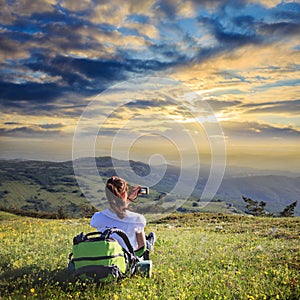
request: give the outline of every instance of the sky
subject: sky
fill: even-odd
[[[1,117],[0,122],[0,158],[9,159],[69,160],[86,154],[105,155],[144,161],[194,163],[196,154],[201,162],[218,161],[218,156],[226,156],[226,164],[230,165],[300,172],[300,86],[300,1],[246,0],[228,1],[137,0],[131,1],[112,0],[107,1],[1,0],[0,34],[0,55],[1,59],[0,90]],[[87,123],[83,116],[90,108],[94,112]],[[92,152],[81,150],[89,146],[94,147]],[[87,141],[84,137],[93,136],[92,141]],[[214,142],[217,135],[220,139],[220,144]]]

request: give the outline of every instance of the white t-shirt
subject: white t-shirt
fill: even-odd
[[[90,225],[98,230],[98,231],[103,232],[108,228],[115,227],[124,231],[127,235],[135,251],[138,247],[136,237],[136,233],[139,233],[143,231],[146,225],[146,220],[144,216],[140,214],[130,211],[126,211],[126,216],[122,219],[118,217],[116,213],[112,212],[109,208],[100,212],[96,212],[93,216],[90,222]],[[127,248],[122,239],[116,234],[112,234],[111,237],[117,240],[123,248],[127,249]]]

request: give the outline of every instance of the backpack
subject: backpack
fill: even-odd
[[[86,234],[82,233],[74,237],[73,242],[72,252],[69,256],[69,270],[74,272],[75,277],[84,280],[90,280],[98,282],[101,281],[108,281],[116,279],[118,280],[122,278],[127,274],[133,275],[137,261],[138,263],[138,258],[135,256],[133,248],[125,232],[116,228],[109,228],[103,232],[93,232]],[[116,240],[110,237],[113,233],[118,234],[123,240],[128,250],[124,249]]]

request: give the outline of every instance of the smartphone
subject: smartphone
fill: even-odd
[[[139,193],[145,195],[149,194],[149,187],[140,187]]]

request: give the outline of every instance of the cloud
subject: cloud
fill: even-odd
[[[171,105],[170,104],[164,100],[155,99],[147,100],[140,99],[136,99],[132,101],[131,101],[126,104],[126,107],[129,107],[130,109],[139,110],[139,108],[141,113],[147,109],[158,108],[163,108],[167,110],[168,110],[167,106]]]
[[[65,128],[65,124],[61,123],[46,123],[42,124],[38,123],[37,124],[30,122],[25,122],[26,119],[24,119],[23,122],[5,122],[2,124],[6,126],[5,130],[3,127],[3,131],[11,132],[16,131],[26,131],[27,129],[30,130],[40,130],[44,131],[47,130],[51,131],[51,129]],[[12,129],[7,129],[10,128],[13,127]],[[37,119],[38,121],[38,116]]]
[[[235,2],[227,1],[220,5],[213,16],[199,15],[198,18],[199,25],[206,28],[215,39],[215,42],[212,47],[208,47],[200,48],[198,58],[203,59],[216,55],[219,53],[230,51],[246,45],[264,45],[275,42],[286,36],[287,30],[289,35],[296,37],[299,33],[300,5],[296,3],[293,4],[291,9],[290,4],[282,5],[269,9],[264,8],[258,4],[247,3],[246,1],[239,1]]]
[[[20,125],[20,123],[16,122],[4,122],[4,125]]]
[[[261,113],[283,114],[289,113],[287,114],[298,115],[300,114],[300,100],[294,100],[292,101],[288,101],[268,102],[256,103],[252,103],[241,105],[242,108],[247,108],[246,112],[249,113],[256,113],[254,114]]]
[[[2,81],[0,84],[0,98],[5,106],[13,106],[15,105],[14,101],[19,101],[26,100],[31,102],[35,102],[35,101],[44,103],[49,101],[53,101],[57,97],[61,95],[64,89],[61,89],[57,84],[51,83],[42,84],[29,82],[29,83],[18,84]]]
[[[43,137],[49,137],[49,135],[54,135],[56,136],[62,132],[58,130],[42,130],[42,128],[34,127],[30,127],[24,126],[22,127],[18,127],[13,129],[1,128],[0,129],[0,136],[5,136],[24,137],[38,138]]]
[[[267,121],[266,116],[282,115],[294,118],[299,114],[299,58],[300,4],[292,1],[255,0],[223,1],[136,0],[130,1],[64,1],[44,0],[30,1],[1,1],[0,44],[1,72],[0,79],[0,96],[2,113],[6,114],[0,134],[11,136],[42,136],[47,133],[60,134],[69,130],[71,125],[64,126],[64,117],[73,126],[90,99],[116,83],[140,76],[155,75],[172,77],[190,85],[224,120],[225,130],[234,138],[251,137],[299,137],[297,128],[273,123],[258,123],[258,119]],[[158,118],[161,114],[167,114],[174,121],[189,122],[190,115],[178,107],[167,106],[163,109],[153,100],[144,101],[141,97],[110,116],[105,128],[107,136],[125,122],[129,112],[140,114],[143,120],[136,118],[137,126],[148,126],[148,130],[158,128],[165,131],[166,127]],[[107,102],[102,101],[98,112],[104,114],[108,111]],[[118,108],[119,100],[124,95],[118,95],[114,101],[114,107]],[[24,122],[22,118],[32,118],[34,122]],[[157,123],[151,122],[151,113]]]
[[[279,23],[267,24],[263,24],[259,27],[259,31],[261,35],[268,36],[272,36],[280,37],[278,36],[286,37],[290,35],[293,36],[299,34],[300,28],[300,24],[296,22],[289,23],[287,22],[277,22]],[[300,14],[297,16],[300,17]]]
[[[179,2],[175,1],[177,2],[170,0],[160,0],[155,3],[155,9],[164,17],[169,18],[167,19],[172,19],[176,18],[177,14],[176,4]]]
[[[222,128],[226,136],[228,136],[233,140],[237,139],[246,140],[250,138],[255,139],[262,139],[266,141],[266,139],[272,139],[276,138],[287,139],[291,138],[294,139],[300,137],[300,130],[289,126],[274,126],[271,124],[254,122],[250,121],[224,121],[226,122],[221,122]]]
[[[52,124],[47,124],[49,123],[40,125],[40,128],[45,129],[52,129],[61,128],[65,127],[65,125],[60,123]]]
[[[227,101],[221,100],[222,101],[215,99],[209,99],[205,101],[216,111],[220,111],[226,109],[231,109],[235,106],[240,106],[242,103],[242,101],[236,100],[231,101]]]
[[[131,74],[123,74],[127,72],[137,73],[170,68],[193,62],[197,59],[202,60],[247,44],[259,44],[266,41],[268,36],[272,36],[272,40],[278,38],[273,30],[269,31],[268,26],[280,27],[282,23],[268,23],[255,15],[254,7],[260,8],[239,0],[234,6],[230,2],[214,1],[215,10],[213,14],[206,14],[205,18],[198,10],[199,26],[194,34],[188,30],[188,26],[180,26],[175,22],[180,13],[177,9],[178,1],[163,1],[149,4],[142,0],[138,10],[128,4],[119,7],[110,3],[93,6],[92,2],[87,1],[79,5],[70,4],[63,2],[59,5],[53,7],[51,0],[42,10],[40,7],[42,2],[38,1],[35,5],[28,6],[24,11],[20,11],[21,4],[16,7],[15,14],[20,14],[20,18],[14,22],[14,27],[6,26],[5,39],[4,43],[8,48],[10,43],[19,43],[18,47],[14,46],[9,47],[23,50],[16,50],[26,56],[25,65],[35,71],[41,70],[55,78],[62,78],[68,89],[73,89],[76,84],[82,89],[98,89],[97,85],[93,84],[97,77],[107,81],[124,80]],[[298,5],[294,14],[282,5],[280,9],[273,9],[272,13],[260,7],[261,12],[265,17],[273,18],[279,14],[285,18],[284,24],[290,34],[297,34],[297,17]],[[204,27],[217,42],[213,47],[201,46],[197,31],[201,32]],[[122,27],[117,21],[108,23],[106,17],[114,15],[122,20]],[[166,18],[162,21],[154,16],[154,10],[164,14]],[[90,18],[92,13],[99,14],[103,17],[97,19],[97,24]],[[122,33],[122,28],[135,29],[135,34]],[[4,48],[3,54],[14,52]],[[164,30],[170,37],[161,37]],[[151,42],[146,42],[144,38],[150,38]],[[199,7],[200,3],[194,3],[195,7]],[[209,1],[201,4],[208,6]],[[117,68],[119,72],[115,72],[113,68]],[[143,54],[150,57],[142,58]]]
[[[3,67],[5,65],[3,62],[6,60],[15,60],[28,59],[30,56],[30,52],[25,49],[24,48],[20,42],[12,39],[11,33],[7,34],[5,30],[0,31],[0,57],[2,62]]]
[[[150,39],[158,39],[159,37],[159,31],[154,25],[145,23],[146,22],[134,22],[130,23],[127,23],[127,28],[135,29],[140,36]]]

